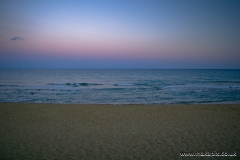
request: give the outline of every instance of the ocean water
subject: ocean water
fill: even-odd
[[[2,69],[0,72],[0,102],[16,102],[39,103],[53,103],[76,104],[177,104],[216,103],[236,103],[240,104],[240,70],[99,70],[63,69],[49,70],[51,69],[32,69],[25,70],[15,69]]]

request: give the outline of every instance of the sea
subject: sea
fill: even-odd
[[[72,104],[158,104],[240,104],[240,70],[179,70],[143,69],[141,70],[133,69],[62,69],[0,69],[0,102],[13,102],[36,103]]]

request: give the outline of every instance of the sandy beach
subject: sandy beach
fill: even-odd
[[[57,104],[34,104],[12,103],[0,103],[0,159],[89,159],[174,159],[209,159],[208,157],[181,157],[179,152],[236,152],[237,157],[211,157],[210,159],[238,159],[240,155],[240,104],[230,105],[231,104],[202,105],[79,105]]]

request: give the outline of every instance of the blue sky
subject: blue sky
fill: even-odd
[[[234,0],[204,0],[200,1],[194,0],[180,0],[157,1],[137,0],[119,1],[115,0],[101,1],[43,0],[39,1],[35,0],[14,0],[10,1],[0,0],[0,68],[160,68],[175,68],[179,69],[210,68],[236,68],[240,69],[240,65],[239,61],[240,57],[240,1]]]

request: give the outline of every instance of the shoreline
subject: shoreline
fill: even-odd
[[[120,105],[140,105],[147,106],[145,105],[154,106],[164,106],[181,105],[239,105],[240,107],[240,102],[233,102],[229,103],[226,101],[227,102],[223,102],[207,103],[141,103],[115,103],[117,104],[111,103],[56,103],[34,102],[0,102],[0,106],[2,104],[29,104],[33,105],[37,104],[48,105],[81,105],[79,106],[86,105],[113,105],[111,106]]]
[[[57,104],[25,103],[10,103],[0,102],[0,159],[100,159],[180,159],[180,152],[236,152],[237,156],[231,158],[237,158],[240,154],[240,118],[240,104],[159,104],[146,105],[136,104],[119,105],[107,104]],[[193,157],[197,159],[203,157]]]

